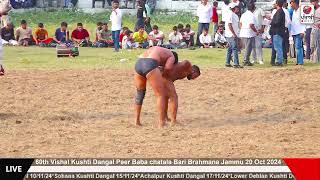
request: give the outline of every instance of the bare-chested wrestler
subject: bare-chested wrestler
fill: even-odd
[[[158,47],[155,46],[149,49],[142,54],[138,60],[135,66],[135,74],[134,78],[137,91],[135,101],[136,121],[136,125],[141,125],[140,119],[140,115],[142,106],[146,91],[146,84],[148,80],[157,98],[157,108],[159,112],[159,126],[162,127],[165,125],[165,121],[168,104],[168,94],[164,82],[162,78],[170,79],[169,77],[172,72],[174,65],[178,63],[178,57],[177,53],[164,48]],[[200,75],[200,72],[198,72],[199,68],[195,66],[191,66],[191,67],[184,70],[187,75],[190,79],[194,79]],[[159,66],[163,66],[163,73],[160,71]]]
[[[173,70],[169,73],[167,78],[163,78],[163,82],[165,86],[169,100],[168,103],[171,116],[170,120],[166,112],[166,118],[169,122],[171,120],[172,125],[177,123],[176,117],[177,119],[178,103],[178,96],[174,85],[174,81],[186,78],[186,76],[188,80],[191,80],[196,78],[201,75],[200,74],[200,69],[196,66],[192,66],[192,65],[189,61],[185,60],[185,61],[180,62],[174,66]],[[189,74],[190,70],[198,73],[193,73]],[[159,68],[162,69],[162,67]]]

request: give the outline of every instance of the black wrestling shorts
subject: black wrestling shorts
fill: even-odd
[[[140,75],[144,77],[146,77],[147,74],[153,70],[154,69],[159,67],[157,66],[159,66],[157,61],[151,58],[139,58],[137,62],[136,63],[135,67],[135,71]]]

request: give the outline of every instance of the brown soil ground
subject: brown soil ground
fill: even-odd
[[[245,69],[241,70],[217,69],[210,69],[204,70],[201,78],[194,81],[183,80],[175,83],[179,97],[179,110],[178,119],[182,124],[173,127],[169,126],[163,129],[157,129],[157,114],[152,90],[148,87],[144,105],[142,119],[143,127],[134,126],[133,109],[133,103],[135,92],[133,84],[133,72],[122,70],[86,70],[34,71],[11,71],[5,76],[0,78],[0,143],[0,156],[5,157],[158,157],[290,157],[320,157],[320,70],[312,69],[293,69]]]

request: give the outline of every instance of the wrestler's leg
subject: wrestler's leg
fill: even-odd
[[[148,80],[144,77],[136,73],[135,72],[134,79],[134,80],[137,92],[135,100],[135,116],[136,116],[135,120],[135,124],[139,126],[141,126],[140,117],[141,110],[144,97],[146,90],[146,82]]]
[[[165,121],[168,103],[168,98],[167,93],[165,89],[165,85],[162,80],[162,75],[159,69],[157,68],[148,73],[147,78],[150,83],[157,98],[157,106],[159,113],[159,125],[161,129],[165,124]]]
[[[166,83],[166,87],[169,97],[169,108],[171,116],[171,119],[173,124],[177,122],[176,120],[178,108],[178,97],[173,82],[169,81]]]

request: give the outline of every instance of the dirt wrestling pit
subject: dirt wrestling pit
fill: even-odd
[[[175,83],[179,98],[178,120],[182,123],[174,127],[168,126],[163,129],[158,128],[158,116],[155,105],[155,98],[149,86],[143,107],[142,127],[135,127],[133,106],[135,91],[133,80],[133,71],[123,70],[94,70],[24,71],[20,70],[8,72],[6,76],[0,78],[1,89],[0,124],[1,141],[0,154],[4,157],[115,157],[198,157],[320,157],[320,145],[320,70],[295,68],[281,69],[244,69],[240,70],[222,69],[209,69],[203,70],[202,76],[194,81],[181,80]]]

